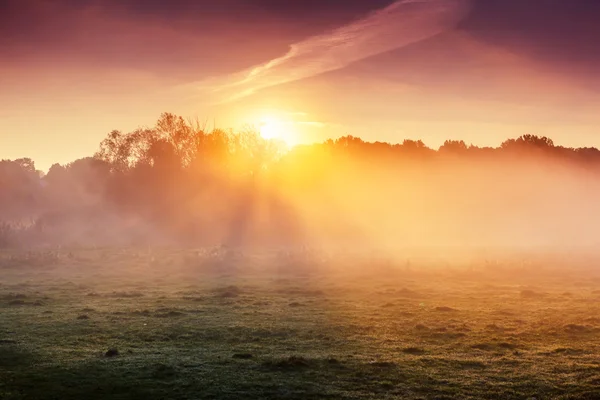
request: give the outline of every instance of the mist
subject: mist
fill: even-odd
[[[600,219],[595,206],[600,198],[600,185],[597,180],[600,157],[596,149],[570,149],[554,145],[550,139],[529,135],[507,140],[497,149],[468,146],[462,141],[449,141],[436,151],[417,141],[406,140],[402,144],[368,143],[352,136],[289,149],[274,140],[265,140],[255,131],[238,132],[215,130],[209,133],[173,114],[163,114],[155,127],[136,130],[127,134],[111,131],[95,155],[63,166],[56,164],[45,174],[35,170],[34,162],[28,159],[1,162],[3,231],[0,242],[4,247],[55,246],[161,245],[271,249],[309,248],[327,250],[378,251],[398,258],[415,251],[445,253],[532,251],[590,251],[598,243]]]

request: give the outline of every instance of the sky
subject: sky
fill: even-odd
[[[54,162],[65,163],[94,153],[102,139],[113,129],[128,131],[153,124],[161,113],[166,111],[206,121],[207,127],[240,129],[249,124],[257,126],[276,119],[279,127],[301,144],[349,134],[371,141],[400,142],[405,139],[420,139],[434,149],[448,139],[461,139],[480,146],[497,146],[505,139],[527,133],[549,136],[558,144],[577,147],[600,146],[600,50],[596,38],[600,37],[600,0],[177,0],[0,0],[0,158],[32,157],[39,168],[46,169]]]

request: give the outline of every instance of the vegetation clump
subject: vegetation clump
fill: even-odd
[[[118,349],[114,348],[112,348],[108,350],[104,353],[105,357],[110,358],[119,356],[120,353],[119,353]]]

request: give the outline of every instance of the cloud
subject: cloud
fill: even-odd
[[[327,72],[343,68],[355,62],[417,42],[421,41],[452,28],[465,16],[470,4],[470,0],[398,0],[386,7],[373,12],[363,18],[329,32],[292,44],[287,54],[246,71],[215,81],[201,83],[200,88],[212,90],[212,95],[217,97],[217,101],[226,102],[244,97],[264,88],[307,78]]]
[[[327,124],[322,122],[316,121],[298,121],[300,122],[295,122],[299,125],[312,126],[310,127],[322,128],[326,126]]]

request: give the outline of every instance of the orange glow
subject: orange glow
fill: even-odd
[[[481,146],[498,146],[504,139],[530,132],[550,137],[562,146],[600,146],[597,80],[594,13],[577,11],[580,6],[564,0],[541,11],[546,15],[527,22],[510,20],[537,7],[537,2],[509,1],[498,2],[449,0],[414,2],[355,1],[319,3],[318,7],[290,7],[286,19],[280,12],[296,1],[277,2],[278,13],[258,6],[247,10],[250,14],[231,12],[232,4],[253,3],[240,0],[209,2],[207,7],[174,7],[170,13],[158,6],[128,7],[130,0],[100,6],[92,1],[73,8],[71,1],[14,1],[0,16],[0,36],[8,40],[0,49],[0,159],[33,158],[38,168],[47,171],[54,162],[67,163],[94,153],[100,140],[113,129],[127,131],[151,124],[163,110],[206,122],[207,126],[238,130],[242,124],[254,123],[263,133],[290,146],[350,135],[373,141],[400,143],[406,138],[419,139],[434,149],[450,138]],[[479,4],[469,13],[463,13],[466,3]],[[565,42],[559,46],[555,41],[558,36]],[[208,60],[198,54],[210,54]]]
[[[297,143],[297,136],[293,129],[294,123],[292,122],[286,122],[274,117],[267,117],[262,120],[259,126],[260,136],[267,140],[281,141],[288,147],[294,147]]]

